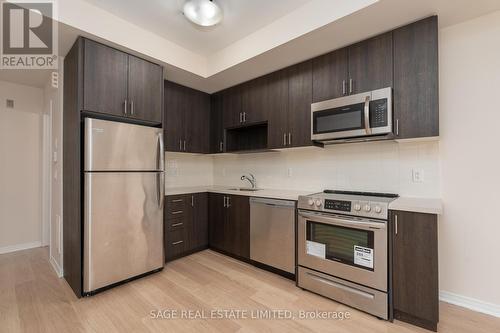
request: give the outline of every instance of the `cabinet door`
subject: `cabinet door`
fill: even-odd
[[[165,81],[164,99],[165,99],[164,105],[165,113],[164,133],[165,147],[166,151],[178,152],[183,150],[184,130],[184,119],[187,108],[187,103],[186,91],[184,87],[168,81]]]
[[[241,104],[241,92],[240,86],[236,86],[223,91],[221,95],[222,96],[222,100],[223,120],[224,128],[228,128],[238,126],[242,123],[240,122]]]
[[[387,87],[392,87],[393,69],[392,36],[392,32],[387,33],[353,45],[348,48],[349,78],[353,82],[348,84],[348,90],[350,94],[355,94]]]
[[[190,245],[191,249],[197,249],[208,246],[208,197],[207,193],[195,193],[191,195],[192,213],[191,235]]]
[[[224,204],[225,200],[225,195],[221,194],[209,193],[208,198],[209,226],[209,246],[221,250],[225,250],[227,249],[225,240],[226,234],[225,234],[226,216],[226,208]]]
[[[209,123],[210,101],[210,96],[205,93],[188,88],[186,88],[187,92],[187,106],[184,127],[185,125],[185,133],[184,140],[186,140],[186,147],[185,151],[195,153],[207,153],[209,149]]]
[[[210,122],[210,153],[220,153],[224,151],[224,136],[222,107],[221,102],[222,99],[220,94],[211,95]]]
[[[242,123],[246,125],[247,124],[262,122],[267,120],[267,109],[266,107],[269,102],[268,97],[271,94],[268,90],[267,82],[268,76],[260,77],[245,83],[241,87],[241,111],[243,114],[242,119],[243,119]]]
[[[312,62],[308,61],[303,63],[293,66],[288,69],[288,120],[289,142],[289,146],[293,147],[308,146],[312,146],[311,135],[311,114],[312,92]]]
[[[268,118],[268,148],[286,148],[289,144],[288,132],[289,134],[288,123],[288,78],[286,69],[281,71],[275,72],[267,76],[268,86],[268,96],[265,107],[267,108]]]
[[[129,56],[128,79],[128,97],[130,105],[130,117],[151,122],[158,123],[162,123],[162,100],[163,76],[162,67],[145,60],[133,56]]]
[[[245,196],[230,195],[229,198],[229,204],[226,228],[226,240],[228,243],[227,247],[229,252],[237,256],[249,259],[250,257],[250,211],[249,198]]]
[[[89,40],[85,39],[84,48],[84,70],[83,110],[122,116],[126,116],[125,109],[125,105],[127,100],[128,72],[128,55],[120,51]]]
[[[439,317],[438,284],[438,250],[437,227],[437,215],[395,211],[391,211],[393,250],[393,297],[394,317],[435,331]]]
[[[347,48],[337,50],[316,58],[312,60],[312,86],[312,96],[313,102],[317,102],[340,97],[347,94],[348,64],[347,55]]]
[[[394,107],[395,133],[398,138],[409,138],[439,136],[439,109],[438,86],[438,27],[437,16],[433,16],[393,31],[394,43]]]

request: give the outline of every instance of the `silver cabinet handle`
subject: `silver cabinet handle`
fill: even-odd
[[[124,104],[124,114],[126,117],[128,112],[127,109],[128,107],[128,103],[127,99],[125,99]]]
[[[364,106],[364,117],[366,134],[371,134],[372,132],[370,125],[370,115],[369,111],[370,101],[370,96],[366,96]]]
[[[342,83],[342,95],[346,95],[346,80],[343,80]]]
[[[288,145],[291,145],[291,132],[289,132],[288,135]]]
[[[353,84],[354,82],[352,78],[350,78],[349,81],[349,94],[352,94],[353,92]]]
[[[179,151],[182,151],[182,140],[179,140]]]
[[[184,140],[183,143],[183,150],[186,151],[186,140]]]
[[[399,119],[396,119],[396,136],[399,136]]]
[[[227,207],[228,209],[231,205],[230,200],[231,199],[228,195],[227,200]]]
[[[191,206],[194,207],[194,197],[195,196],[191,195]]]
[[[183,225],[183,222],[178,222],[180,223],[175,223],[171,225],[171,227],[175,227]]]
[[[178,245],[183,243],[182,239],[181,241],[177,241],[172,243],[172,245]]]
[[[170,202],[175,203],[181,202],[184,200],[182,199],[175,199]]]
[[[182,214],[184,212],[181,210],[179,211],[175,211],[170,214],[174,215]]]
[[[398,215],[395,215],[395,235],[398,235]]]
[[[135,101],[131,100],[130,105],[130,111],[131,115],[134,115],[134,102]]]
[[[283,145],[286,146],[286,140],[287,134],[285,133],[283,133]]]
[[[243,112],[243,122],[246,122],[246,112]]]

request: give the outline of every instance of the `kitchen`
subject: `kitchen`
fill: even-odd
[[[476,272],[488,271],[487,258],[477,259],[479,249],[491,249],[490,236],[466,223],[472,216],[463,210],[469,199],[460,186],[475,193],[496,177],[488,132],[480,130],[468,109],[485,113],[480,126],[493,126],[496,115],[488,113],[485,102],[471,102],[471,96],[482,96],[496,85],[477,85],[491,76],[478,76],[486,62],[473,62],[479,69],[472,73],[471,60],[500,52],[480,36],[492,36],[498,29],[498,10],[487,1],[467,15],[465,2],[457,14],[445,0],[435,8],[424,2],[401,18],[389,20],[383,9],[400,7],[392,1],[381,1],[353,11],[321,28],[254,56],[248,50],[244,58],[219,58],[204,75],[194,64],[186,70],[187,57],[171,58],[146,47],[142,49],[109,31],[107,37],[80,22],[71,34],[62,28],[66,49],[61,67],[62,89],[62,227],[60,238],[50,240],[49,260],[43,247],[0,255],[0,262],[24,261],[35,284],[28,291],[13,281],[18,277],[13,269],[6,284],[20,291],[6,293],[19,307],[49,305],[69,317],[53,321],[43,309],[31,324],[62,330],[216,330],[327,331],[337,325],[339,330],[356,331],[361,327],[374,331],[496,331],[500,329],[495,292],[488,292],[496,275],[477,277],[468,267],[473,260]],[[280,10],[289,10],[291,23],[294,15],[317,15],[320,6],[334,6],[320,1],[299,1]],[[190,33],[202,39],[229,24],[235,9],[220,1],[223,13],[215,27],[194,29]],[[374,20],[351,35],[318,44],[317,39],[362,22],[368,16]],[[101,17],[113,2],[75,1],[75,7]],[[196,0],[170,5],[185,13],[175,19],[188,29],[189,7]],[[17,315],[3,317],[13,330],[26,327],[28,318]],[[123,6],[115,13],[131,20],[131,7]],[[463,124],[473,125],[474,137],[463,137]],[[71,6],[60,4],[60,20],[65,20]],[[473,218],[493,229],[488,214]],[[52,259],[52,241],[60,248],[61,259]],[[461,149],[476,157],[476,163],[464,161]],[[477,160],[484,160],[484,174],[478,174]],[[479,56],[473,48],[484,50]]]

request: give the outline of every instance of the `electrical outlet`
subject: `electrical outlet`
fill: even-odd
[[[289,167],[287,173],[287,174],[290,179],[293,175],[293,171],[291,167]]]
[[[423,169],[413,169],[412,172],[412,181],[415,183],[423,183],[424,181],[424,173]]]

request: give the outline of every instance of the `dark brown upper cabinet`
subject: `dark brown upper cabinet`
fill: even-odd
[[[349,75],[347,85],[347,90],[348,94],[355,94],[393,86],[393,66],[392,31],[358,43],[348,47],[348,61]]]
[[[229,88],[221,92],[222,103],[223,125],[224,128],[228,128],[240,126],[242,121],[242,105],[241,86],[234,86],[236,87]]]
[[[312,92],[312,61],[307,61],[288,68],[288,147],[295,147],[308,146],[312,145],[311,136],[311,114]]]
[[[361,42],[345,48],[337,50],[313,59],[313,102],[318,102],[326,100],[392,86],[393,69],[392,50],[392,31]]]
[[[438,244],[437,215],[397,211],[391,211],[390,218],[391,222],[392,260],[392,282],[393,312],[394,318],[431,330],[436,331],[439,318],[439,304],[438,265]]]
[[[271,93],[268,88],[268,76],[263,76],[245,83],[241,85],[241,111],[238,119],[241,125],[245,125],[262,122],[266,121],[268,116],[269,98]]]
[[[224,129],[223,124],[222,101],[221,94],[212,94],[211,97],[210,122],[210,153],[220,153],[224,152]]]
[[[313,59],[312,62],[312,101],[317,102],[337,98],[346,95],[348,92],[348,55],[347,48],[337,50]]]
[[[131,118],[156,124],[162,124],[162,93],[163,71],[161,66],[87,39],[84,39],[83,84],[83,110],[124,117]]]
[[[128,96],[130,109],[129,116],[133,118],[161,123],[162,119],[162,101],[163,79],[163,72],[162,67],[134,56],[129,56],[128,77]]]
[[[438,19],[436,15],[398,29],[393,32],[394,46],[394,113],[396,138],[401,139],[407,138],[430,137],[439,136],[438,56]]]
[[[165,147],[166,151],[178,152],[209,153],[209,128],[210,106],[210,95],[169,81],[164,81],[165,93],[164,91],[165,101],[164,105],[165,111],[165,124],[164,128],[165,132]]]
[[[265,102],[265,107],[267,108],[268,120],[268,148],[285,148],[288,144],[288,133],[289,135],[288,120],[289,115],[288,108],[288,80],[287,69],[272,73],[266,76],[267,80],[268,98]]]
[[[126,109],[128,106],[127,98],[128,94],[128,55],[125,53],[90,40],[84,39],[84,53],[83,78],[84,82],[83,97],[83,110],[121,116],[127,116]]]

